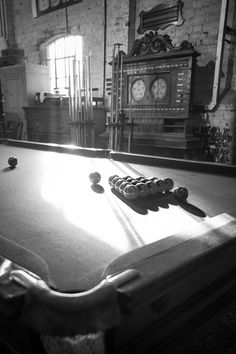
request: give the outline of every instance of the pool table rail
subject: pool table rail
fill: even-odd
[[[121,322],[121,316],[117,288],[139,276],[139,272],[133,269],[129,269],[117,275],[108,277],[100,282],[99,284],[90,290],[79,293],[63,293],[52,289],[42,280],[36,275],[12,263],[12,267],[0,276],[0,311],[4,314],[18,319],[40,334],[46,334],[62,336],[91,333],[99,331],[104,331],[116,325]]]
[[[109,158],[110,151],[109,149],[95,148],[86,148],[78,146],[72,145],[68,145],[49,143],[45,143],[26,141],[10,139],[6,139],[0,138],[0,144],[6,145],[31,149],[38,150],[54,152],[71,154],[76,155],[87,157],[105,158]]]
[[[55,151],[53,152],[72,154],[87,157],[108,158],[112,160],[127,163],[148,165],[176,169],[182,169],[192,171],[231,176],[236,176],[236,165],[227,164],[204,161],[200,161],[185,159],[171,158],[159,156],[138,154],[116,151],[108,149],[96,148],[84,148],[79,146],[48,143],[44,143],[0,138],[0,144],[3,144],[11,146],[20,147],[45,151]]]

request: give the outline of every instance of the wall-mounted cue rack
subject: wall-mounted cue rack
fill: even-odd
[[[170,38],[166,35],[162,36],[155,32],[150,32],[140,39],[136,40],[130,53],[123,56],[122,90],[120,90],[121,95],[122,109],[128,122],[132,121],[136,124],[133,133],[133,144],[138,146],[179,148],[185,150],[193,148],[198,145],[198,141],[192,134],[193,92],[194,71],[196,63],[196,57],[200,55],[189,42],[183,41],[179,47],[174,47],[171,42]],[[120,69],[115,63],[115,75]]]

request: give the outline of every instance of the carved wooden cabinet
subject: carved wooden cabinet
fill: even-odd
[[[3,108],[6,116],[6,120],[16,120],[23,121],[24,125],[23,132],[23,138],[27,138],[27,129],[24,114],[23,106],[27,106],[32,105],[35,100],[35,96],[36,92],[45,91],[45,92],[49,91],[49,75],[47,66],[32,64],[15,64],[17,65],[6,66],[0,68],[0,72],[1,88],[3,96],[4,101]]]
[[[192,134],[193,91],[194,71],[196,58],[199,54],[194,49],[191,44],[185,41],[178,47],[172,46],[171,41],[167,35],[162,36],[156,33],[151,32],[135,42],[132,50],[130,54],[124,56],[123,63],[123,92],[122,96],[123,108],[126,118],[131,119],[136,123],[133,140],[134,144],[141,146],[187,149],[192,148],[198,145],[198,141]]]

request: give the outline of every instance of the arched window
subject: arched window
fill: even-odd
[[[72,77],[71,67],[72,61],[75,59],[81,62],[83,57],[82,52],[82,37],[75,35],[67,35],[62,37],[55,39],[49,42],[46,47],[46,62],[49,67],[50,83],[51,92],[53,93],[57,92],[62,93],[68,93],[69,81],[70,77]]]

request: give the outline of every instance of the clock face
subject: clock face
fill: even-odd
[[[167,92],[167,82],[163,79],[155,79],[152,84],[151,87],[151,93],[152,95],[155,100],[160,100],[164,98]]]
[[[132,83],[131,90],[131,94],[133,98],[137,101],[139,101],[143,99],[145,95],[146,89],[144,81],[141,79],[137,79]]]

